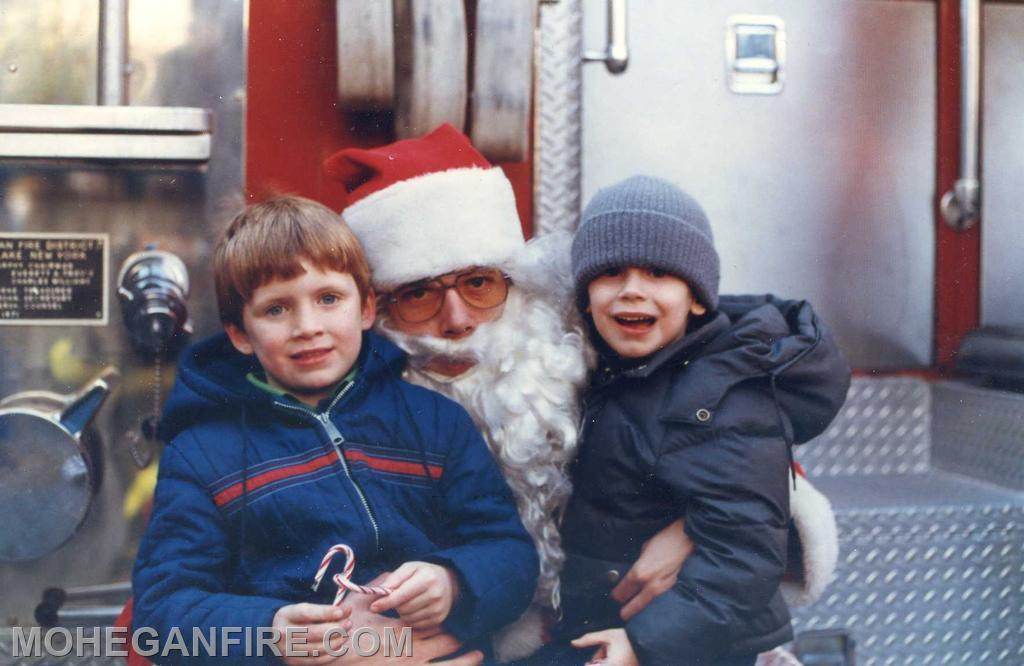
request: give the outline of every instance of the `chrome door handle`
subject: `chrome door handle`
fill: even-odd
[[[960,134],[960,174],[952,190],[945,192],[940,203],[940,211],[947,224],[953,228],[961,231],[971,228],[977,222],[980,211],[980,182],[979,178],[980,126],[981,38],[981,0],[961,0],[960,10],[961,20],[961,111]]]
[[[583,62],[603,62],[610,73],[619,74],[625,71],[628,65],[629,55],[627,25],[627,0],[607,0],[607,45],[605,51],[585,51],[583,55]]]

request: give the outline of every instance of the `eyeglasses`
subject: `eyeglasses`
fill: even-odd
[[[409,323],[420,323],[431,319],[441,311],[447,290],[454,289],[469,306],[478,309],[489,309],[497,307],[506,301],[511,278],[496,269],[488,268],[475,268],[463,272],[451,273],[404,285],[386,296],[386,300],[401,319]],[[453,282],[446,284],[445,278],[454,278]]]

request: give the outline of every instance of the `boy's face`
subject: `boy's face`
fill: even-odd
[[[686,282],[660,269],[633,267],[609,269],[588,285],[589,304],[587,308],[601,337],[616,353],[625,358],[640,358],[650,355],[685,336],[688,315],[703,315],[707,310],[695,300]]]
[[[323,271],[302,260],[303,274],[288,280],[276,279],[257,288],[242,310],[244,330],[228,323],[225,328],[234,346],[243,354],[255,354],[267,376],[268,383],[290,393],[307,404],[314,405],[329,394],[335,385],[350,371],[360,352],[362,333],[372,325],[376,314],[374,294],[370,293],[363,304],[352,275],[331,270]]]

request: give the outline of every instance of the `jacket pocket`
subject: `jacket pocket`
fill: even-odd
[[[563,619],[559,628],[559,634],[568,639],[576,638],[584,633],[622,625],[619,615],[619,604],[610,598],[610,592],[630,568],[631,562],[600,559],[569,553],[561,577]]]

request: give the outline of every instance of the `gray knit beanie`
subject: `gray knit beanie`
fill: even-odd
[[[699,302],[712,311],[718,307],[719,261],[707,215],[693,198],[671,183],[661,179],[637,175],[599,191],[585,208],[572,245],[572,269],[578,304],[585,308],[589,283],[606,270],[617,267],[638,266],[660,268],[685,280]]]

